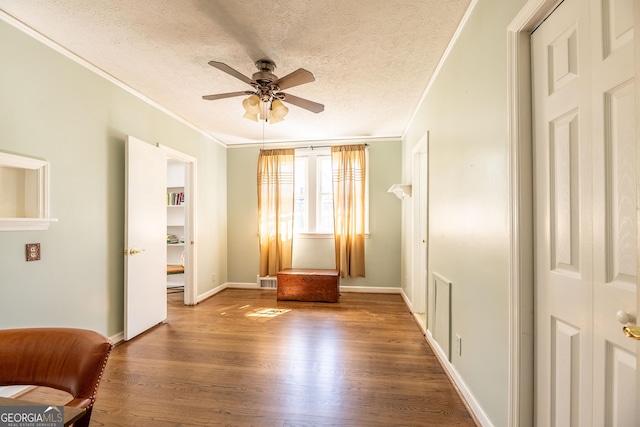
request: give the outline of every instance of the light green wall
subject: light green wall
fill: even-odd
[[[129,134],[153,144],[159,143],[178,149],[198,159],[198,264],[199,294],[212,288],[211,275],[216,273],[218,284],[226,282],[226,149],[214,141],[4,22],[0,22],[0,150],[50,161],[51,216],[59,219],[46,231],[18,232],[0,232],[0,328],[39,326],[72,326],[93,329],[110,336],[123,331],[124,139]],[[42,260],[25,263],[25,243],[41,242]]]
[[[451,310],[452,336],[459,334],[462,339],[462,356],[453,354],[451,363],[493,424],[497,426],[507,426],[509,326],[509,163],[509,154],[507,126],[507,27],[526,0],[479,0],[461,34],[427,95],[406,135],[403,145],[404,178],[410,181],[411,150],[424,134],[429,130],[429,278],[435,272],[452,281],[452,299]],[[407,231],[403,237],[403,247],[407,248],[410,241]]]
[[[400,287],[400,253],[401,201],[387,191],[392,184],[399,183],[401,176],[401,154],[402,146],[400,141],[383,142],[379,141],[369,141],[370,237],[365,241],[366,278],[346,278],[341,280],[341,286],[388,287]],[[259,260],[257,232],[257,190],[256,171],[259,148],[229,148],[228,153],[228,201],[229,213],[228,226],[229,282],[255,283],[258,272]],[[294,240],[293,266],[297,268],[335,268],[333,239],[298,238]]]

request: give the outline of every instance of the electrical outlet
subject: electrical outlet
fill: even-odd
[[[26,244],[26,261],[36,261],[40,260],[40,243],[28,243],[30,244]]]
[[[212,284],[215,284],[216,282],[216,275],[214,272],[212,275]]]
[[[456,335],[456,341],[455,339],[456,345],[456,352],[458,356],[461,356],[462,349],[461,338],[457,333]]]

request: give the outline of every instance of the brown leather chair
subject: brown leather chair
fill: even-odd
[[[64,406],[85,408],[85,415],[74,423],[74,427],[88,427],[96,394],[112,345],[107,338],[96,332],[82,329],[64,328],[26,328],[16,329],[0,330],[0,386],[17,385],[30,385],[43,386],[67,392],[74,398]]]

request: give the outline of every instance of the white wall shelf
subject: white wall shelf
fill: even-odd
[[[58,221],[49,217],[49,187],[48,162],[12,154],[0,152],[0,192],[3,196],[3,201],[0,205],[0,231],[47,230],[52,222]]]
[[[39,230],[47,230],[52,222],[57,222],[59,219],[51,218],[0,218],[0,231],[16,231]]]

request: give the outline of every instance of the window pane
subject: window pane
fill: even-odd
[[[317,205],[318,207],[316,231],[322,233],[333,233],[333,211],[332,188],[332,164],[330,156],[318,156],[317,160],[318,166],[318,186],[317,193],[318,201]]]
[[[322,194],[332,194],[332,165],[330,156],[318,156],[318,168],[320,177],[319,182],[319,192]]]
[[[333,202],[331,193],[321,195],[319,214],[317,231],[321,233],[333,233]]]
[[[308,227],[308,190],[307,177],[308,161],[307,157],[296,157],[295,164],[295,179],[294,214],[294,232],[306,232]]]

